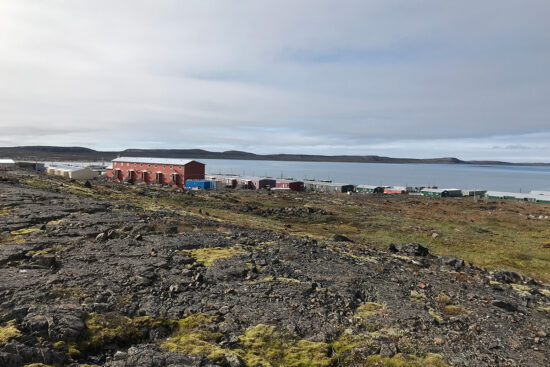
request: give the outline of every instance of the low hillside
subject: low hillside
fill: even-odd
[[[546,366],[550,348],[550,268],[550,247],[547,243],[550,206],[524,203],[474,201],[470,199],[391,198],[361,195],[255,192],[183,192],[172,189],[114,184],[97,180],[88,184],[24,172],[10,172],[0,178],[0,294],[0,366],[168,366],[426,366]]]

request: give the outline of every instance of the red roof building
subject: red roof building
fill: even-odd
[[[205,176],[205,164],[192,160],[164,158],[119,157],[112,161],[112,167],[107,170],[106,176],[117,182],[128,182],[136,184],[151,184],[168,185],[178,187],[184,187],[187,180],[203,180]]]
[[[304,183],[301,181],[292,180],[286,179],[277,179],[276,182],[276,188],[283,189],[288,189],[292,191],[303,191],[304,187]]]

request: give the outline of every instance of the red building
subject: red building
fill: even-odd
[[[179,187],[184,187],[187,180],[202,180],[205,176],[205,164],[192,160],[164,158],[119,157],[112,161],[112,167],[107,170],[106,176],[117,182],[130,182],[136,184],[150,184],[169,185]]]
[[[286,179],[277,179],[276,182],[276,188],[284,189],[288,189],[292,191],[303,191],[304,187],[304,183],[302,181],[298,181]]]
[[[395,186],[393,187],[387,187],[384,189],[384,193],[387,194],[408,194],[408,189],[407,187]]]

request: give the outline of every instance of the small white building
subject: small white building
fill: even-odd
[[[486,190],[468,189],[462,189],[462,196],[469,197],[482,197],[485,195],[487,191]]]
[[[15,167],[15,161],[12,159],[7,159],[3,158],[1,159],[0,160],[0,169],[4,169],[11,168]]]
[[[92,179],[99,176],[99,172],[93,170],[87,167],[62,166],[57,166],[53,167],[48,167],[46,172],[51,175],[55,175],[70,179],[82,179],[80,180]]]

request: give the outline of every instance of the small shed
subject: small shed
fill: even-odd
[[[207,190],[214,189],[215,187],[214,181],[206,180],[187,180],[185,183],[185,188],[194,189],[198,189]]]
[[[217,189],[226,188],[231,188],[233,189],[237,187],[238,181],[238,176],[234,175],[223,175],[219,174],[221,175],[209,175],[205,178],[217,182]]]
[[[83,180],[92,179],[99,176],[98,172],[94,171],[87,167],[62,166],[57,166],[53,167],[48,167],[46,171],[49,174],[55,175],[71,179],[78,179]]]
[[[383,194],[386,187],[384,186],[364,185],[358,185],[356,188],[356,192],[363,193]]]
[[[462,196],[467,197],[483,197],[487,191],[485,190],[474,190],[464,189],[466,190],[461,190],[462,192]]]
[[[450,188],[447,189],[443,188],[432,189],[428,188],[424,188],[421,192],[423,196],[432,197],[460,197],[464,194],[462,194],[462,190],[458,189]]]
[[[276,188],[283,189],[288,189],[292,191],[303,191],[304,187],[304,183],[301,181],[294,180],[290,179],[277,179],[276,182]]]
[[[6,159],[2,158],[1,160],[0,158],[0,169],[4,170],[15,167],[15,161],[12,159]]]

